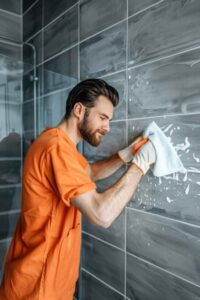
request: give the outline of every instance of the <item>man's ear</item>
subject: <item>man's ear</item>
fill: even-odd
[[[73,111],[74,116],[78,118],[79,120],[83,118],[85,111],[85,107],[81,102],[77,102],[74,106]]]

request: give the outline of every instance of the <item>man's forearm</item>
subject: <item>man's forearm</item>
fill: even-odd
[[[104,178],[108,177],[118,170],[124,163],[117,154],[114,155],[104,160],[98,161],[92,164],[90,164],[92,180],[97,181]]]
[[[99,217],[99,219],[104,220],[104,227],[109,227],[112,223],[119,215],[123,209],[127,204],[130,200],[137,187],[138,184],[142,177],[142,173],[135,165],[131,165],[127,171],[116,183],[104,192],[96,194],[96,201]]]

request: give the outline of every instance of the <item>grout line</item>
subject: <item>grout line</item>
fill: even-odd
[[[82,266],[81,270],[97,280],[98,281],[102,283],[104,285],[110,289],[114,291],[120,295],[124,297],[124,294],[117,290],[107,283],[90,272],[84,268]],[[126,298],[126,299],[131,300],[130,298]]]
[[[126,95],[125,103],[126,107],[126,119],[128,119],[128,67],[127,69],[128,65],[128,0],[126,1],[127,5],[127,9],[126,12],[127,16],[126,27],[126,84],[125,86],[126,92],[125,96]],[[124,288],[125,300],[127,296],[127,255],[126,251],[127,247],[127,210],[125,205],[125,269]],[[128,145],[128,121],[126,121],[126,145]]]
[[[0,189],[13,188],[18,188],[22,186],[21,183],[17,183],[19,184],[12,184],[4,185],[0,185]]]
[[[154,264],[153,263],[146,260],[131,253],[127,251],[127,254],[135,258],[136,259],[145,263],[168,274],[183,281],[200,288],[200,285],[197,284],[187,279],[182,277],[182,276],[175,274],[174,273],[167,270]]]
[[[10,237],[8,238],[6,238],[0,239],[0,243],[11,242],[12,238]]]
[[[43,28],[44,30],[54,23],[55,22],[60,18],[63,16],[78,5],[79,2],[76,3],[67,9],[59,15],[54,19],[44,26],[43,25]],[[44,23],[42,24],[44,25]]]
[[[19,157],[0,157],[0,162],[3,161],[21,161],[21,156]]]
[[[7,10],[0,8],[0,12],[4,13],[5,14],[9,14],[16,17],[22,18],[22,16],[21,15]]]
[[[74,43],[74,44],[67,48],[62,50],[59,52],[48,58],[39,64],[38,63],[37,67],[41,65],[41,64],[45,64],[45,63],[50,61],[55,58],[76,47],[77,45],[78,47],[78,43]]]
[[[82,229],[82,233],[84,233],[84,234],[93,238],[101,242],[103,242],[103,243],[108,245],[124,253],[126,251],[122,249],[117,246],[115,246],[115,245],[108,242],[94,235],[83,230]]]
[[[150,5],[136,12],[129,16],[128,17],[129,20],[131,18],[137,16],[141,13],[145,12],[145,11],[149,10],[149,9],[157,6],[163,2],[165,2],[165,0],[161,0],[156,3]]]
[[[16,210],[12,210],[0,212],[0,216],[9,215],[20,213],[22,211],[19,209],[14,209]]]
[[[126,21],[127,18],[125,18],[121,20],[101,30],[96,32],[96,33],[93,34],[81,40],[80,39],[80,43],[82,43],[102,33],[108,30],[113,28],[118,25]]]
[[[24,43],[28,43],[29,42],[42,32],[43,29],[39,29],[38,31],[29,37],[24,41],[22,42]]]
[[[182,224],[193,227],[198,228],[200,228],[200,225],[198,225],[186,222],[176,219],[175,219],[161,215],[146,211],[142,210],[141,210],[134,208],[128,206],[127,208],[128,210],[132,210],[136,212],[146,214],[151,215],[155,217],[161,218],[172,221],[173,222]]]
[[[39,3],[39,0],[36,0],[35,2],[30,5],[22,15],[24,18],[25,14],[26,14],[30,11],[28,10],[32,10],[30,9],[37,4],[38,1]],[[21,0],[24,1],[26,0]]]

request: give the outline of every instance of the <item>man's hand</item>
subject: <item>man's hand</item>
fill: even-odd
[[[151,141],[149,139],[136,153],[132,161],[142,172],[144,174],[146,174],[149,169],[151,164],[154,164],[156,160],[156,152],[154,147]]]
[[[119,151],[118,150],[118,155],[124,163],[126,163],[131,162],[134,156],[134,155],[139,149],[143,144],[147,142],[147,139],[140,136],[130,144],[130,145],[123,149]]]

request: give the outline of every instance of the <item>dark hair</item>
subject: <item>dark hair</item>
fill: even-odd
[[[98,97],[102,95],[108,98],[112,103],[114,107],[118,105],[119,99],[119,95],[116,89],[101,79],[95,79],[91,78],[93,79],[87,79],[77,84],[70,92],[67,99],[66,106],[65,118],[67,119],[69,117],[72,110],[74,106],[77,102],[80,102],[88,108],[90,108],[94,107]]]

